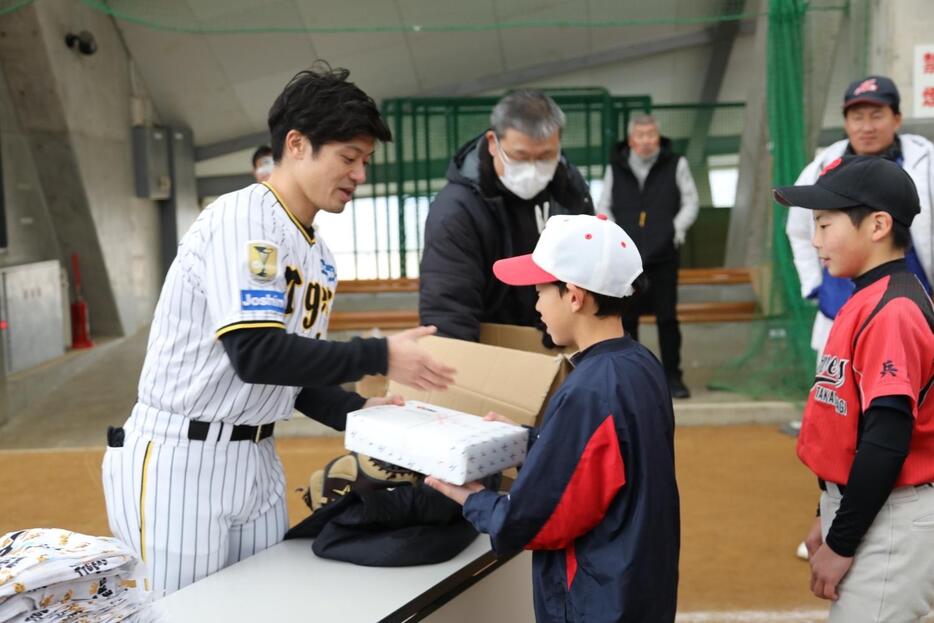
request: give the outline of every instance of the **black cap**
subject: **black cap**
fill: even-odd
[[[850,84],[845,93],[843,108],[844,113],[852,106],[859,104],[869,104],[881,106],[889,106],[895,114],[900,114],[900,94],[895,84],[890,78],[883,76],[868,76]]]
[[[773,189],[774,199],[784,205],[816,210],[833,210],[864,206],[874,211],[885,211],[896,221],[909,228],[913,219],[920,211],[919,198],[913,180],[897,163],[875,156],[846,156],[836,159],[827,165],[814,185],[780,187]]]

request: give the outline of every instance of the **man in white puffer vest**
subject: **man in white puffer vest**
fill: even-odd
[[[907,171],[915,184],[920,198],[921,211],[910,228],[913,244],[907,258],[909,268],[919,279],[930,295],[934,271],[934,220],[932,216],[932,192],[934,188],[934,144],[923,136],[897,133],[901,123],[899,91],[891,79],[883,76],[870,76],[849,85],[843,101],[844,127],[848,138],[834,143],[816,157],[803,171],[795,185],[813,185],[828,164],[847,154],[874,155],[895,161]],[[801,208],[790,208],[788,216],[786,230],[792,249],[803,297],[818,300],[819,310],[813,327],[811,345],[818,353],[822,351],[836,313],[854,290],[851,280],[831,277],[822,269],[819,256],[811,243],[814,227],[812,212]]]

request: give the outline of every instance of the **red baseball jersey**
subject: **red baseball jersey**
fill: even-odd
[[[934,377],[934,306],[917,279],[911,273],[899,272],[884,277],[856,292],[838,313],[829,336],[805,410],[797,446],[798,456],[817,476],[827,481],[846,485],[855,455],[860,427],[859,420],[875,397],[905,395],[911,400],[914,425],[909,453],[895,486],[934,482],[934,405],[926,399]]]

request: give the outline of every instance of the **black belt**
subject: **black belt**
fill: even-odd
[[[269,437],[273,434],[275,423],[271,423],[258,426],[246,425],[234,425],[229,440],[232,441],[251,441],[258,442]],[[211,423],[197,420],[190,420],[188,430],[188,439],[198,441],[207,441]],[[217,440],[220,440],[224,427],[232,425],[222,423],[218,423],[218,427]]]
[[[818,478],[818,483],[821,490],[827,492],[827,481],[822,479]],[[845,495],[846,487],[847,486],[834,483],[831,484],[835,484],[841,495]],[[913,485],[917,488],[926,487],[934,487],[934,483],[928,482],[915,485]]]

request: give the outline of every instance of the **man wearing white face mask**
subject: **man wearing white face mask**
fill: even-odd
[[[503,258],[532,252],[548,217],[557,214],[594,214],[587,183],[561,152],[560,140],[566,116],[551,98],[537,91],[519,90],[500,99],[491,115],[491,129],[469,141],[456,152],[447,171],[448,182],[431,204],[425,228],[425,245],[420,270],[420,320],[437,326],[439,334],[477,342],[481,322],[543,327],[535,309],[536,295],[533,287],[509,288],[493,277],[492,263]]]
[[[650,115],[638,115],[629,120],[627,140],[619,143],[610,157],[610,165],[606,168],[603,190],[596,210],[616,221],[632,238],[642,254],[648,289],[638,294],[623,321],[627,333],[638,340],[639,315],[647,313],[655,314],[662,360],[673,398],[687,398],[691,395],[683,381],[680,363],[681,335],[676,313],[677,299],[677,275],[680,261],[679,247],[684,243],[687,231],[696,219],[699,207],[699,197],[686,159],[672,151],[670,139],[660,136],[657,120]]]
[[[252,172],[257,183],[261,183],[267,181],[273,172],[274,167],[273,150],[267,145],[260,145],[254,152],[252,158]]]

